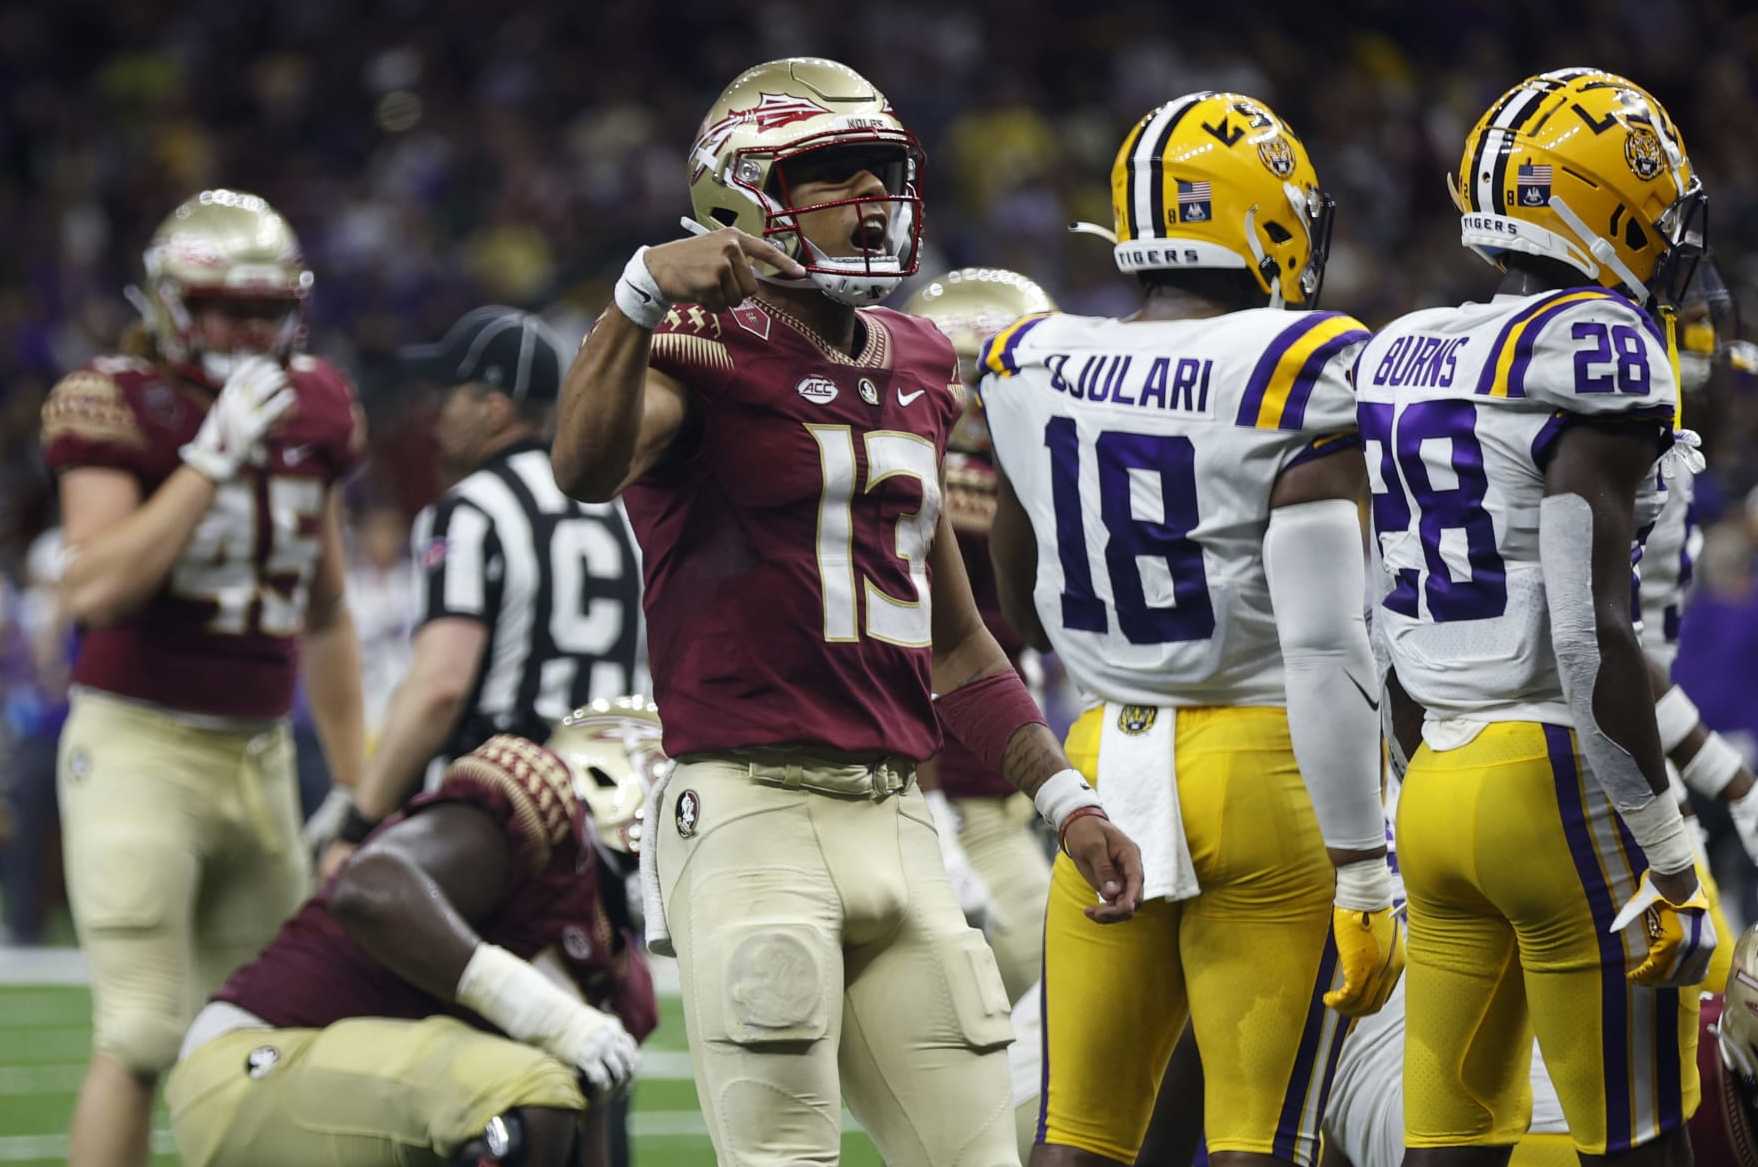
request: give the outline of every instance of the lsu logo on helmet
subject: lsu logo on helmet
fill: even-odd
[[[1111,170],[1113,229],[1082,223],[1073,228],[1111,239],[1118,268],[1125,272],[1195,268],[1231,268],[1247,270],[1273,306],[1316,306],[1329,245],[1333,207],[1297,134],[1262,101],[1237,93],[1198,92],[1171,101],[1147,113],[1126,135]]]
[[[1521,81],[1495,102],[1468,135],[1459,169],[1449,180],[1462,217],[1462,243],[1499,268],[1508,252],[1522,252],[1567,264],[1605,287],[1619,288],[1645,304],[1653,291],[1667,305],[1677,304],[1705,247],[1705,198],[1676,126],[1655,97],[1626,78],[1587,67],[1547,72]]]

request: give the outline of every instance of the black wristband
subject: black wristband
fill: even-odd
[[[342,824],[337,833],[338,841],[359,845],[379,824],[379,820],[368,820],[352,802],[348,808]]]

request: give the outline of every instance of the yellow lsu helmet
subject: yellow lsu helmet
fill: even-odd
[[[1678,304],[1706,242],[1706,200],[1677,128],[1654,96],[1624,77],[1591,68],[1566,68],[1530,77],[1509,90],[1488,109],[1468,136],[1457,174],[1448,178],[1454,200],[1462,213],[1462,243],[1500,269],[1508,252],[1521,252],[1568,264],[1602,286],[1620,288],[1645,305],[1653,291],[1668,305]]]
[[[984,341],[1017,322],[1056,311],[1054,302],[1041,286],[1027,277],[1005,269],[972,267],[949,272],[920,288],[902,305],[902,311],[931,320],[950,340],[958,356],[963,389],[961,415],[949,435],[946,459],[947,507],[954,526],[960,533],[986,534],[992,524],[997,490],[990,437],[975,386],[982,373],[977,364]]]
[[[709,230],[732,226],[768,240],[807,268],[808,276],[794,281],[765,270],[763,278],[775,283],[817,287],[824,294],[847,305],[878,302],[916,269],[923,222],[921,194],[924,156],[914,135],[903,125],[886,97],[861,75],[834,60],[801,57],[763,63],[740,74],[715,100],[699,129],[687,163],[694,220]],[[843,177],[862,167],[881,179],[885,193],[820,204],[796,205],[790,188],[810,176]],[[860,205],[864,224],[837,255],[810,244],[800,229],[798,215],[844,205]]]
[[[216,188],[199,192],[175,208],[156,230],[144,254],[146,292],[131,288],[128,294],[143,317],[161,356],[188,376],[218,388],[245,353],[206,352],[195,332],[190,300],[204,297],[284,303],[286,311],[271,355],[284,362],[300,344],[304,330],[303,306],[314,282],[291,226],[265,199],[245,192]]]
[[[1111,169],[1114,230],[1077,222],[1072,228],[1113,239],[1116,264],[1123,273],[1200,268],[1232,268],[1248,270],[1272,306],[1316,306],[1328,251],[1334,203],[1322,190],[1306,149],[1295,132],[1262,101],[1236,93],[1199,92],[1182,96],[1149,112],[1126,135]]]
[[[636,695],[598,700],[576,710],[557,723],[545,745],[567,765],[576,795],[590,814],[596,840],[626,870],[641,846],[641,821],[648,789],[667,775],[672,763],[663,752],[658,708],[650,699]]]

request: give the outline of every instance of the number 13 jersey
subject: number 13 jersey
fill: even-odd
[[[1433,719],[1525,720],[1567,724],[1570,720],[1551,646],[1545,588],[1539,564],[1539,516],[1548,459],[1568,426],[1592,419],[1651,423],[1659,445],[1670,432],[1677,390],[1660,327],[1628,298],[1600,288],[1578,288],[1414,312],[1385,327],[1361,353],[1355,376],[1361,433],[1367,458],[1383,598],[1375,612],[1400,683]],[[1637,530],[1653,522],[1663,496],[1647,488],[1637,502]]]
[[[1358,458],[1354,401],[1345,374],[1369,333],[1356,319],[1337,313],[1256,309],[1189,321],[1129,321],[1058,315],[1027,317],[993,337],[982,352],[984,406],[1002,468],[1033,523],[1039,557],[1034,603],[1054,650],[1091,697],[1122,703],[1187,706],[1285,705],[1281,653],[1261,556],[1271,492],[1282,470],[1330,454]]]

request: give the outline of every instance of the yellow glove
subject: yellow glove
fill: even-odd
[[[1333,929],[1343,981],[1342,986],[1324,994],[1324,1004],[1346,1017],[1361,1017],[1377,1012],[1391,995],[1404,969],[1406,961],[1402,922],[1392,906],[1370,911],[1338,906],[1333,911]]]
[[[1644,871],[1636,894],[1624,905],[1608,930],[1614,934],[1640,918],[1647,947],[1646,959],[1626,974],[1631,983],[1650,988],[1680,988],[1699,984],[1705,977],[1718,940],[1701,883],[1684,903],[1673,904],[1654,887],[1648,870]]]

